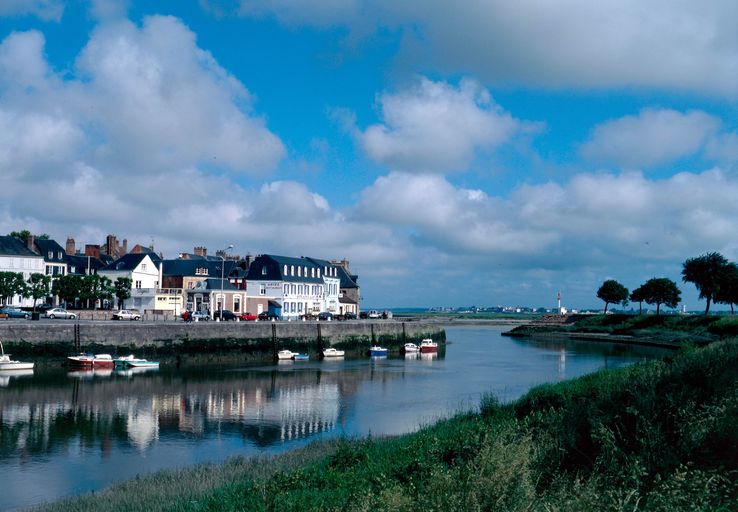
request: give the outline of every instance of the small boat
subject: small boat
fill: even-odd
[[[281,360],[290,360],[292,359],[294,354],[292,351],[288,350],[280,350],[277,355],[278,359]]]
[[[4,371],[19,370],[32,370],[34,366],[34,362],[25,362],[15,361],[10,359],[10,354],[4,354],[4,350],[0,341],[0,370]]]
[[[388,349],[383,347],[377,346],[371,346],[369,349],[369,355],[373,357],[380,356],[387,356],[388,354]]]
[[[292,358],[295,361],[305,361],[309,360],[309,355],[307,354],[297,353],[293,353]]]
[[[422,340],[420,346],[420,353],[434,353],[438,351],[438,346],[436,342],[429,338]]]
[[[417,353],[419,350],[419,346],[414,343],[406,343],[403,347],[403,352],[406,354],[413,353]]]
[[[159,362],[149,361],[145,359],[137,358],[131,354],[131,355],[119,357],[114,360],[115,366],[121,367],[136,368],[151,368],[159,366]]]
[[[67,362],[70,366],[79,367],[108,368],[113,368],[115,364],[114,360],[110,354],[97,354],[95,355],[87,353],[83,353],[76,356],[71,356],[67,357]]]
[[[344,357],[345,353],[345,351],[336,349],[331,347],[332,348],[328,348],[324,349],[323,353],[323,357],[325,358]]]

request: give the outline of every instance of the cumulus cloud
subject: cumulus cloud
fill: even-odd
[[[599,2],[583,0],[549,3],[533,1],[476,0],[453,3],[444,0],[374,1],[351,2],[337,10],[334,0],[313,0],[309,2],[286,2],[282,0],[240,0],[241,13],[247,15],[270,14],[286,23],[320,27],[340,25],[363,32],[367,25],[405,29],[407,34],[419,34],[420,45],[411,45],[414,53],[409,61],[435,66],[442,71],[472,73],[487,81],[554,87],[641,87],[699,91],[734,96],[738,86],[738,40],[734,36],[734,21],[738,16],[738,4],[730,0],[700,2],[659,0],[645,4],[637,0],[610,0]],[[216,0],[208,0],[212,4],[221,4]]]
[[[3,0],[0,4],[0,16],[34,15],[43,20],[48,21],[60,21],[64,8],[63,0]]]
[[[627,116],[606,122],[595,127],[590,138],[580,149],[581,153],[585,158],[600,162],[610,163],[625,167],[646,167],[668,163],[696,153],[702,149],[704,145],[718,130],[721,124],[719,119],[700,111],[691,111],[684,113],[669,109],[644,109],[636,116]]]
[[[394,94],[384,94],[378,97],[383,123],[372,125],[357,133],[357,138],[369,157],[396,170],[425,172],[429,171],[444,172],[462,169],[468,166],[477,152],[488,150],[505,142],[521,129],[521,123],[513,118],[493,102],[488,91],[472,80],[465,79],[456,87],[447,83],[421,78],[416,87]]]

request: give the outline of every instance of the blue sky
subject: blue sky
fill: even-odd
[[[588,2],[580,0],[553,3],[476,0],[458,4],[440,1],[284,0],[115,1],[5,0],[0,7],[0,224],[2,232],[26,228],[64,241],[70,235],[80,243],[100,243],[109,232],[143,245],[151,243],[168,258],[202,244],[212,251],[233,243],[236,253],[269,253],[348,259],[361,281],[365,307],[520,304],[552,307],[559,289],[568,307],[597,307],[596,288],[611,277],[632,289],[653,276],[678,280],[683,260],[713,250],[738,260],[738,120],[738,40],[733,25],[738,9],[734,2]],[[683,297],[688,310],[702,308],[692,285],[684,284]]]

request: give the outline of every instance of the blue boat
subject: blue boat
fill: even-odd
[[[292,358],[293,360],[298,361],[305,361],[309,360],[309,354],[293,353]]]
[[[387,356],[388,354],[388,350],[389,349],[378,346],[373,346],[369,348],[369,355],[373,357],[378,356]]]

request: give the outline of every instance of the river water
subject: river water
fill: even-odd
[[[483,393],[494,393],[503,401],[515,400],[536,384],[576,377],[603,368],[614,368],[668,353],[658,349],[579,341],[524,341],[499,335],[506,327],[447,327],[448,346],[434,357],[329,360],[272,364],[246,364],[238,361],[182,367],[165,363],[157,370],[114,372],[69,372],[60,366],[37,369],[26,375],[0,375],[0,472],[2,479],[0,510],[16,509],[98,489],[116,482],[161,469],[183,467],[206,461],[222,461],[230,456],[269,453],[287,450],[326,436],[361,436],[405,433],[455,413],[476,408]]]

